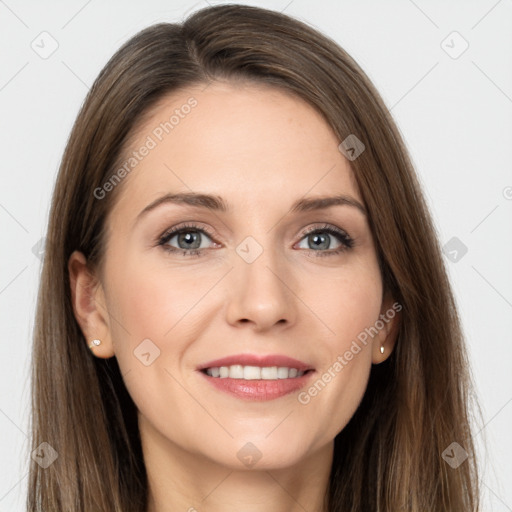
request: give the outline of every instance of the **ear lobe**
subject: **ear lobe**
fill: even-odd
[[[70,281],[71,300],[75,317],[84,335],[86,344],[98,357],[107,358],[114,355],[110,332],[109,319],[102,285],[89,267],[85,256],[80,251],[74,251],[68,261],[68,269]],[[102,340],[100,345],[89,346],[94,339]]]
[[[388,293],[383,301],[381,311],[379,318],[383,325],[382,329],[380,329],[378,335],[374,338],[372,346],[372,364],[378,364],[386,360],[391,354],[394,348],[398,335],[401,322],[401,313],[403,306],[392,298]]]

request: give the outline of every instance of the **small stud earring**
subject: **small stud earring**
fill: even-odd
[[[384,352],[384,346],[381,346],[380,349],[381,354],[385,353]]]
[[[100,345],[101,341],[98,339],[94,339],[89,346],[90,350],[91,349],[95,346],[96,346]]]

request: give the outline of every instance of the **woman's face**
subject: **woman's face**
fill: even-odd
[[[228,467],[287,467],[331,444],[353,415],[364,394],[372,364],[386,360],[394,344],[392,299],[383,303],[383,289],[376,253],[362,199],[348,161],[338,148],[340,141],[315,110],[300,100],[265,86],[214,83],[206,87],[191,87],[160,102],[131,141],[124,173],[95,193],[100,198],[119,186],[119,196],[107,220],[107,243],[101,283],[95,296],[97,308],[82,325],[88,339],[101,338],[102,344],[93,351],[98,357],[116,356],[128,390],[138,409],[143,442],[191,453]],[[318,204],[312,199],[343,197],[345,202]],[[298,378],[301,365],[284,357],[300,361],[306,373]],[[205,367],[215,368],[207,376]],[[227,357],[232,361],[214,362]]]

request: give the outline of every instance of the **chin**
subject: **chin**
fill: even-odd
[[[291,444],[284,439],[276,436],[273,440],[265,439],[265,435],[261,435],[259,438],[251,440],[248,436],[238,440],[231,440],[230,444],[225,444],[221,453],[205,454],[214,462],[230,469],[238,471],[243,470],[253,471],[262,470],[270,470],[283,469],[295,466],[303,461],[307,458],[307,454],[305,450],[305,442],[299,445]]]

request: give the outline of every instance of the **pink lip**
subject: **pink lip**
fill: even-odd
[[[254,401],[266,401],[275,399],[299,390],[305,386],[315,371],[305,373],[303,376],[293,378],[270,380],[250,380],[214,377],[209,376],[205,373],[199,372],[209,383],[219,390],[245,400]]]
[[[198,367],[199,373],[211,384],[217,389],[242,399],[256,401],[262,401],[273,400],[298,390],[303,387],[310,378],[312,374],[316,373],[311,366],[299,360],[282,355],[272,355],[262,356],[251,354],[239,354],[208,362]],[[235,365],[236,363],[245,366],[274,367],[272,366],[294,368],[300,371],[312,370],[300,377],[270,380],[252,380],[212,377],[201,371],[208,368]]]
[[[290,357],[282,355],[270,355],[264,356],[253,354],[237,354],[208,362],[199,366],[197,370],[203,370],[207,368],[236,365],[237,364],[245,366],[274,367],[272,366],[294,368],[300,371],[313,370],[312,366],[306,363]]]

